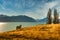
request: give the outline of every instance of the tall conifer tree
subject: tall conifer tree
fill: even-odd
[[[47,24],[51,24],[52,22],[51,13],[51,9],[49,9],[47,16]]]
[[[59,22],[58,14],[56,9],[54,9],[54,18],[53,22],[54,24],[58,24]]]

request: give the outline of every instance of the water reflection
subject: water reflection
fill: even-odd
[[[6,23],[0,22],[0,31],[1,33],[4,29],[4,25],[5,27]]]
[[[35,26],[33,25],[44,24],[41,22],[0,22],[0,32],[4,32],[14,30],[16,29],[16,26],[22,25],[22,27]]]

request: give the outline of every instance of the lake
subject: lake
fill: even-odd
[[[16,26],[22,25],[22,27],[34,26],[35,25],[41,24],[45,24],[45,22],[0,22],[0,32],[10,31],[11,30],[15,30],[16,28]]]

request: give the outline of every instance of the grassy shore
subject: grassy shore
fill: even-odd
[[[16,30],[6,32],[0,33],[0,40],[60,40],[60,24],[44,24],[40,25],[32,26],[24,28],[23,28]]]

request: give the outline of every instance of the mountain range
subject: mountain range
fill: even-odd
[[[37,19],[37,22],[46,22],[47,21],[47,17],[42,19]]]
[[[1,15],[0,16],[0,22],[36,22],[36,20],[31,17],[25,16],[25,15],[13,16]]]
[[[31,17],[24,15],[13,16],[1,15],[0,16],[0,22],[46,22],[47,21],[47,17],[42,19],[35,19]]]

